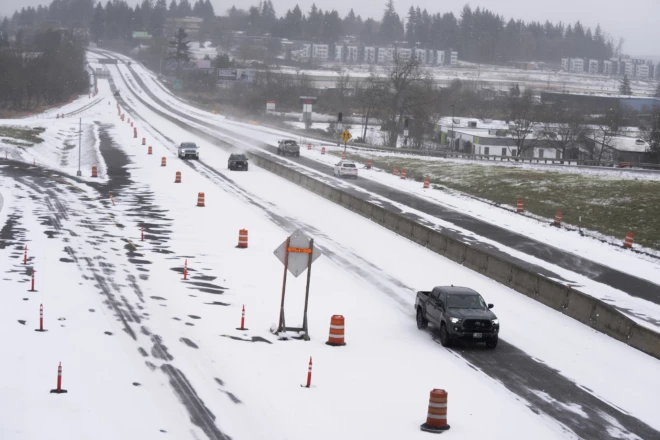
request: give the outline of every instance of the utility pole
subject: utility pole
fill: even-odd
[[[79,161],[77,175],[78,176],[80,177],[82,175],[81,170],[81,136],[82,132],[81,123],[81,118],[79,118]]]
[[[451,105],[452,109],[452,116],[451,133],[452,131],[451,138],[452,140],[451,145],[452,152],[454,149],[454,109],[455,105],[453,104]]]

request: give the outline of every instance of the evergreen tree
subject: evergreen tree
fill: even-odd
[[[404,32],[400,17],[396,11],[394,5],[393,0],[388,0],[381,23],[379,35],[381,42],[385,44],[394,42],[402,39]]]
[[[105,35],[105,11],[101,3],[98,3],[95,8],[93,17],[92,22],[90,26],[90,31],[93,41],[98,43]]]
[[[621,81],[619,87],[619,92],[621,95],[625,95],[629,96],[632,95],[632,91],[630,81],[627,75],[624,75],[624,76]]]
[[[414,44],[415,42],[415,29],[417,18],[415,8],[412,6],[410,6],[405,27],[405,38],[409,43]]]
[[[170,42],[170,47],[172,48],[170,57],[168,58],[175,60],[177,63],[177,74],[180,74],[181,67],[182,63],[186,63],[190,61],[190,53],[188,35],[183,28],[179,28],[174,38]]]
[[[149,31],[152,36],[156,37],[160,37],[164,35],[167,12],[167,5],[166,0],[157,0],[156,4],[153,10],[149,23]]]
[[[178,15],[181,19],[182,18],[188,17],[192,15],[192,8],[188,0],[182,0],[179,2],[178,9]]]
[[[168,14],[169,18],[174,18],[178,17],[178,4],[176,0],[171,0],[169,7]]]
[[[214,8],[210,1],[211,0],[206,0],[204,4],[205,18],[213,18],[215,17],[215,13]],[[270,0],[266,1],[270,3]],[[273,10],[273,15],[274,13],[274,8]],[[272,7],[272,2],[271,5]]]

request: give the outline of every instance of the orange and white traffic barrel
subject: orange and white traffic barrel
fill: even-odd
[[[557,211],[554,218],[552,225],[557,227],[561,226],[561,222],[563,218],[563,213],[559,211]]]
[[[521,213],[524,212],[524,202],[522,199],[518,199],[517,202],[516,211],[517,213]]]
[[[203,192],[199,192],[198,195],[197,207],[205,207],[205,195]]]
[[[248,230],[244,229],[240,229],[242,230],[239,230],[239,238],[237,248],[239,248],[244,249],[248,247]]]
[[[331,320],[329,334],[329,338],[326,344],[333,346],[345,346],[344,328],[344,317],[341,315],[332,315]]]
[[[632,232],[628,232],[626,235],[623,246],[625,248],[632,248],[634,240],[634,235],[636,235]]]
[[[439,433],[447,430],[451,427],[447,423],[447,410],[448,394],[445,390],[439,389],[433,389],[430,394],[426,423],[422,424],[420,427],[421,430],[426,432]]]

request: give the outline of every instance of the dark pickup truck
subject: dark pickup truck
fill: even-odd
[[[245,154],[235,153],[231,153],[228,162],[228,170],[243,170],[248,171],[248,159]]]
[[[426,329],[429,323],[439,328],[441,345],[449,347],[454,340],[467,340],[475,342],[485,342],[488,348],[496,348],[498,341],[498,336],[500,328],[497,316],[491,310],[494,304],[486,304],[480,294],[473,290],[465,287],[442,286],[434,287],[432,291],[418,291],[415,305],[417,326],[421,330]]]

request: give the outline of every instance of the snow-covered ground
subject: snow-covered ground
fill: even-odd
[[[521,88],[529,87],[539,90],[561,91],[566,90],[584,93],[618,94],[621,78],[596,75],[580,74],[569,72],[542,70],[521,70],[501,66],[477,65],[472,65],[468,63],[463,63],[455,67],[443,66],[422,68],[425,73],[439,82],[447,84],[456,79],[480,82],[482,86],[501,91],[507,91],[512,84],[518,83]],[[303,74],[313,79],[323,79],[329,82],[341,75],[349,74],[353,78],[362,79],[373,75],[387,75],[389,71],[387,66],[369,65],[340,65],[338,66],[329,66],[331,70],[325,69],[301,69],[284,67],[273,71],[289,74]],[[631,84],[634,94],[652,96],[657,81],[631,78]]]
[[[546,222],[518,215],[470,198],[457,194],[423,189],[420,182],[404,181],[394,176],[374,170],[370,172],[360,172],[362,176],[427,199],[480,219],[487,220],[512,231],[590,259],[601,264],[618,269],[660,285],[660,266],[655,259],[628,252],[574,232],[549,227]],[[571,285],[614,306],[641,324],[655,330],[660,330],[660,306],[644,299],[633,297],[628,294],[561,267],[533,257],[477,235],[445,221],[374,195],[375,199],[386,200],[404,211],[413,213],[435,225],[459,231],[463,235],[491,245],[512,256],[546,268],[559,275]],[[277,130],[227,120],[223,117],[204,112],[191,106],[185,106],[198,119],[214,122],[219,127],[231,130],[239,135],[251,137],[256,141],[275,145],[276,141],[287,134]],[[155,77],[141,67],[135,67],[142,80],[150,84],[161,100],[178,108],[184,105],[160,85]],[[302,148],[302,154],[309,158],[329,164],[337,163],[336,156],[319,154],[320,144],[330,151],[338,147],[316,142],[312,151]],[[253,148],[239,137],[217,134],[243,148]],[[350,183],[329,178],[338,186],[350,187],[358,191],[364,191]],[[152,104],[158,105],[140,92],[138,86],[129,80],[130,84],[141,97]],[[313,169],[297,166],[313,175],[319,176]],[[614,170],[603,173],[621,174]],[[621,240],[612,236],[612,242]],[[579,172],[602,172],[589,170]]]
[[[0,226],[17,213],[14,238],[3,235],[0,240],[21,241],[0,251],[0,291],[12,293],[0,298],[0,332],[11,337],[2,347],[5,372],[0,380],[0,390],[12,399],[0,414],[0,439],[34,439],[67,432],[67,438],[163,438],[164,433],[175,439],[238,439],[423,438],[418,426],[425,421],[429,391],[436,386],[449,390],[449,435],[458,438],[578,438],[559,419],[574,427],[600,425],[602,438],[640,438],[628,418],[639,419],[657,433],[660,427],[651,398],[660,392],[660,362],[554,311],[487,278],[470,271],[255,166],[246,173],[226,171],[228,152],[171,124],[142,105],[117,74],[129,72],[124,66],[110,70],[130,109],[122,108],[138,124],[137,140],[127,122],[120,122],[106,82],[99,82],[99,93],[107,102],[83,116],[84,180],[28,176],[6,178],[12,165],[2,163]],[[494,303],[502,325],[502,345],[494,352],[475,349],[448,351],[414,326],[414,291],[440,284],[468,284]],[[311,342],[277,340],[268,330],[278,317],[283,267],[271,252],[296,228],[311,235],[324,254],[313,266],[309,312]],[[71,173],[58,150],[72,121],[53,119],[44,134],[46,141],[28,151],[14,150],[12,158],[39,165],[32,172],[50,169]],[[287,280],[287,318],[290,325],[300,325],[305,276]],[[549,381],[543,389],[533,388],[530,372],[521,369],[526,357],[575,392],[565,395]],[[324,345],[333,313],[346,316],[347,346],[338,348]],[[200,144],[203,163],[185,163],[176,158],[173,146],[184,139]],[[37,292],[27,294],[29,275],[21,263],[23,241],[28,243],[30,262],[37,270]],[[50,395],[59,361],[63,362],[65,395]],[[47,334],[34,332],[40,302],[45,305]],[[115,187],[123,177],[115,162],[124,156],[128,156],[126,187]],[[89,167],[97,161],[104,171],[100,187],[89,177]],[[496,379],[498,370],[512,373],[508,379],[529,389],[528,394],[514,392],[514,383]],[[235,249],[240,228],[249,229],[249,249]],[[314,362],[312,389],[302,388],[310,355]],[[246,331],[237,330],[242,304],[247,309]],[[199,191],[205,192],[206,208],[195,207]],[[155,153],[149,156],[139,140],[144,135]],[[182,267],[187,258],[190,280],[182,281]],[[175,170],[183,172],[182,184],[173,184]],[[140,242],[140,225],[146,221],[145,242]],[[105,191],[105,184],[114,191],[114,206]],[[596,403],[618,414],[600,413]],[[168,100],[174,99],[154,86],[153,90]],[[160,157],[167,157],[167,167],[160,167]],[[534,380],[549,380],[542,373]]]

